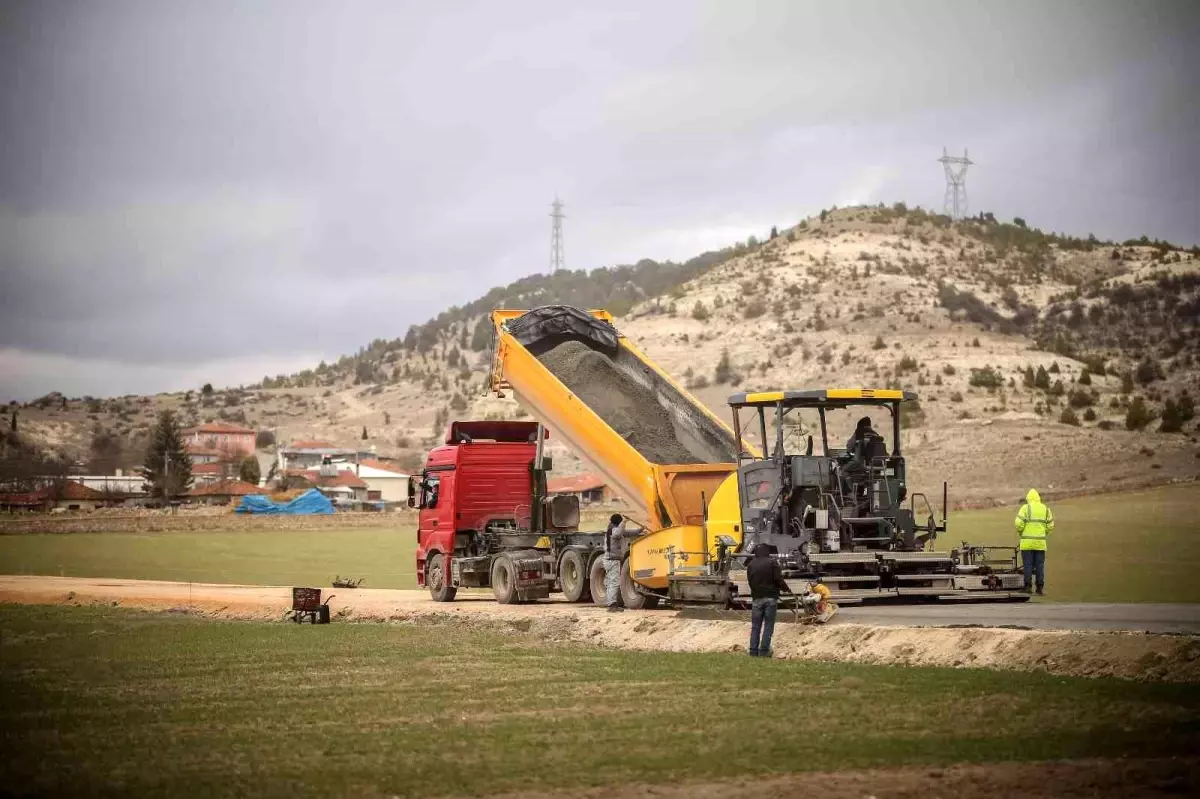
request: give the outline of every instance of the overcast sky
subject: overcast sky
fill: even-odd
[[[30,398],[50,390],[99,395],[249,382],[348,353],[375,337],[395,337],[450,305],[549,266],[549,204],[557,191],[566,203],[565,248],[569,268],[591,268],[648,257],[681,259],[799,219],[828,205],[901,200],[939,209],[943,200],[942,147],[970,150],[969,206],[1054,230],[1119,238],[1144,234],[1190,245],[1200,239],[1200,3],[1190,2],[709,2],[461,2],[213,2],[53,2],[8,0],[0,15],[0,398]]]

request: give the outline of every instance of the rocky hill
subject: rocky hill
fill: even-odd
[[[293,375],[265,379],[259,386],[185,394],[74,400],[52,396],[17,410],[22,439],[85,461],[117,440],[120,461],[134,463],[156,410],[171,408],[189,422],[223,418],[276,433],[281,440],[321,438],[345,445],[367,446],[413,463],[450,417],[521,417],[515,403],[481,395],[490,334],[483,315],[494,306],[529,307],[554,301],[609,309],[618,314],[620,330],[724,417],[726,397],[735,390],[839,385],[903,386],[922,396],[909,415],[905,444],[914,477],[931,491],[947,478],[955,496],[977,502],[1010,501],[1030,483],[1054,493],[1099,491],[1195,477],[1200,471],[1193,398],[1200,393],[1200,253],[1146,240],[1117,243],[1064,237],[983,217],[959,222],[900,205],[827,211],[761,243],[753,241],[679,265],[643,262],[633,267],[530,277],[408,330],[404,337],[377,340],[354,355]],[[566,452],[559,452],[555,468],[567,471],[583,465]]]

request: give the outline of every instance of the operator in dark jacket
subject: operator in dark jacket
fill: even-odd
[[[784,580],[778,561],[771,557],[776,547],[758,542],[753,551],[753,555],[747,565],[747,577],[751,592],[752,604],[751,634],[749,648],[749,656],[771,657],[770,647],[781,591],[791,592]]]

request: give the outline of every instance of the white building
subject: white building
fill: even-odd
[[[339,468],[350,468],[356,471],[358,477],[367,484],[367,500],[380,500],[390,502],[403,503],[407,501],[407,492],[408,474],[399,471],[393,467],[377,460],[367,459],[355,464],[339,464]]]

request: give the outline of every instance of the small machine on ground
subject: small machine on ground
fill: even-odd
[[[331,619],[330,615],[329,602],[335,596],[331,595],[322,602],[322,590],[318,588],[294,587],[292,591],[292,607],[290,613],[291,620],[296,623],[302,623],[306,620],[313,624],[329,624]]]

